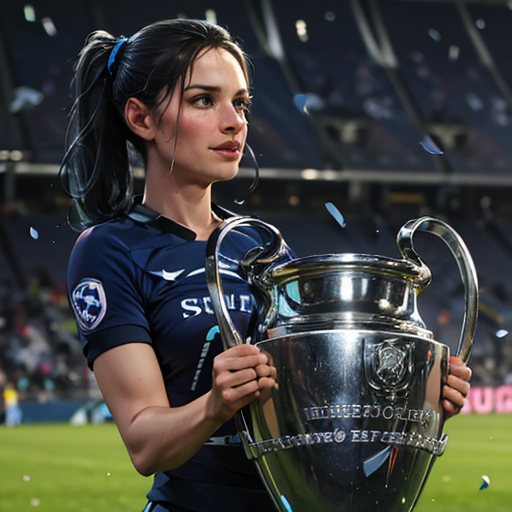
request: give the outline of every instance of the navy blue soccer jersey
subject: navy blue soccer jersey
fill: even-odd
[[[195,240],[195,234],[186,228],[139,204],[129,215],[86,230],[78,239],[72,252],[68,270],[68,283],[70,299],[78,324],[80,338],[89,366],[93,368],[95,358],[113,347],[133,342],[150,344],[154,349],[160,365],[171,407],[185,405],[211,389],[213,360],[223,349],[205,278],[205,251],[207,242]],[[215,434],[215,439],[229,439],[231,443],[223,445],[207,443],[191,460],[175,470],[156,474],[153,486],[148,495],[149,500],[166,504],[172,511],[245,512],[273,510],[272,502],[257,473],[254,463],[246,458],[237,437],[233,421],[228,421]],[[246,282],[238,273],[238,263],[245,253],[257,243],[250,230],[229,233],[222,245],[221,270],[226,301],[234,322],[240,332],[246,332],[255,313],[253,298]],[[230,213],[215,206],[214,211],[223,219]]]

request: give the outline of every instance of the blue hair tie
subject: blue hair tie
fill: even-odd
[[[112,50],[109,57],[107,65],[107,68],[111,76],[113,74],[112,67],[112,66],[115,62],[117,54],[122,46],[127,40],[127,38],[123,36],[121,36],[115,47]]]

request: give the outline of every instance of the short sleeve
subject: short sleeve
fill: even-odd
[[[141,290],[140,277],[131,257],[131,251],[107,224],[89,229],[80,236],[72,251],[68,267],[68,290],[69,298],[78,326],[80,340],[89,365],[92,369],[94,359],[107,350],[128,343],[151,343],[150,331],[144,310],[144,301]]]

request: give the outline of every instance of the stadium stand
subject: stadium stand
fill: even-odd
[[[481,285],[481,309],[473,360],[475,383],[490,387],[512,382],[512,315],[512,183],[512,58],[512,10],[506,1],[353,0],[344,2],[329,0],[282,2],[267,0],[249,0],[236,4],[220,0],[158,2],[41,0],[32,7],[18,0],[0,3],[0,382],[16,381],[21,398],[44,401],[59,398],[98,399],[96,386],[83,361],[65,294],[67,258],[77,234],[65,225],[69,200],[57,184],[68,114],[71,63],[88,33],[99,28],[127,36],[148,22],[171,17],[207,18],[229,28],[240,39],[254,66],[254,102],[250,116],[249,142],[257,155],[261,175],[259,187],[243,206],[232,202],[245,189],[252,175],[250,159],[242,161],[241,178],[216,188],[216,200],[229,208],[261,217],[277,226],[299,255],[351,252],[400,257],[394,240],[401,225],[411,218],[427,214],[444,218],[459,231],[474,257]],[[445,247],[430,240],[418,241],[421,254],[432,268],[435,280],[420,298],[420,313],[438,340],[456,349],[462,316],[462,289],[453,259]],[[347,220],[342,229],[323,207],[329,201],[337,205]],[[433,143],[426,149],[419,144],[427,135]]]

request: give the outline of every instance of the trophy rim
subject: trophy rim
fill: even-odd
[[[288,281],[298,276],[302,277],[326,274],[331,272],[352,270],[364,273],[377,272],[381,274],[413,281],[421,279],[424,274],[423,269],[412,261],[383,256],[357,253],[345,253],[341,254],[329,254],[303,257],[294,259],[277,265],[267,272],[265,278],[266,283],[276,284],[284,280]]]

